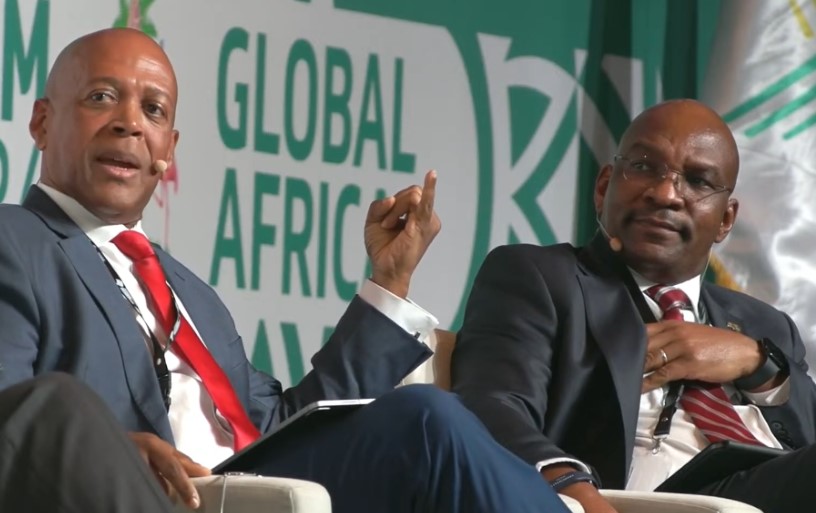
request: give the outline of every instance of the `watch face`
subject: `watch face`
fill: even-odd
[[[787,360],[784,354],[773,343],[770,339],[764,338],[757,340],[757,342],[766,359],[763,364],[751,374],[735,380],[734,383],[737,387],[743,390],[752,390],[758,387],[781,374],[784,376],[789,374],[789,368]]]

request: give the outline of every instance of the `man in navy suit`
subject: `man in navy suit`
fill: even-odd
[[[605,488],[652,490],[714,441],[739,438],[746,443],[796,450],[748,470],[713,481],[693,491],[745,501],[768,513],[793,511],[814,501],[813,472],[816,461],[816,385],[807,374],[804,345],[790,317],[755,298],[702,281],[713,245],[726,237],[734,225],[740,203],[731,194],[736,184],[739,158],[736,143],[727,125],[714,111],[696,101],[676,99],[641,112],[623,134],[617,153],[597,176],[594,199],[600,231],[586,247],[513,245],[495,249],[487,258],[475,281],[452,362],[452,387],[504,445],[531,464],[562,493],[577,499],[588,513],[608,513],[614,510],[597,491],[598,477]]]
[[[90,34],[70,44],[56,59],[46,85],[46,96],[35,103],[29,129],[43,155],[40,182],[32,187],[22,206],[3,205],[0,214],[0,388],[57,369],[75,375],[98,393],[130,436],[160,481],[175,489],[192,507],[199,503],[189,477],[206,474],[212,466],[311,402],[321,399],[371,397],[380,399],[337,422],[275,448],[256,472],[318,481],[329,489],[335,511],[524,512],[566,510],[552,490],[541,486],[537,472],[495,443],[485,429],[455,398],[429,386],[393,388],[431,353],[420,340],[436,324],[431,316],[406,300],[411,274],[441,226],[433,209],[436,172],[426,174],[424,188],[412,187],[370,205],[365,224],[365,242],[374,272],[340,320],[329,342],[312,358],[313,370],[296,386],[284,391],[277,380],[251,367],[229,312],[213,290],[175,259],[147,242],[141,227],[142,212],[173,155],[179,133],[174,128],[177,86],[173,68],[160,46],[139,31],[113,29]]]

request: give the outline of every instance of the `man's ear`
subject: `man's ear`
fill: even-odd
[[[34,141],[37,148],[42,151],[47,147],[47,127],[49,116],[50,104],[48,98],[40,98],[35,101],[32,110],[29,126],[29,131]]]
[[[717,236],[714,241],[718,243],[723,241],[732,229],[736,220],[739,207],[739,201],[735,198],[729,198],[727,206],[723,214],[722,220],[718,230]]]
[[[170,145],[170,148],[167,153],[168,162],[173,159],[176,155],[176,145],[178,144],[179,132],[178,130],[173,130],[173,141]]]
[[[607,192],[613,169],[611,165],[608,164],[602,167],[596,179],[594,194],[594,203],[596,214],[599,216],[603,209],[603,203]]]
[[[165,160],[169,163],[174,159],[175,155],[175,149],[177,145],[180,135],[179,131],[174,129],[172,132],[172,136],[171,142],[168,148],[167,154]]]

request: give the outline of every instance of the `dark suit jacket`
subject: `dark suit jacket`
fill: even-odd
[[[22,206],[0,204],[0,389],[35,375],[56,370],[76,375],[99,393],[126,430],[152,432],[169,441],[174,440],[142,332],[129,303],[123,297],[90,240],[43,191],[32,186]],[[264,432],[309,402],[325,398],[377,397],[395,386],[402,378],[429,356],[430,350],[360,298],[354,298],[329,341],[312,359],[313,368],[296,387],[283,391],[279,381],[252,368],[230,314],[212,289],[168,254],[156,248],[171,287],[177,293],[214,358],[224,370],[253,422]]]
[[[530,463],[561,457],[573,457],[597,469],[606,488],[624,488],[634,444],[646,343],[643,311],[649,311],[631,276],[600,235],[586,249],[565,244],[546,247],[523,245],[499,247],[490,253],[476,278],[453,356],[452,367],[453,388],[505,446]],[[791,370],[791,397],[785,405],[760,408],[778,440],[794,449],[816,441],[816,387],[806,372],[805,351],[796,328],[789,317],[766,304],[743,294],[704,282],[700,295],[711,323],[717,327],[738,326],[751,338],[769,337],[787,356]]]

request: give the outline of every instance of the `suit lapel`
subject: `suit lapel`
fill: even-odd
[[[707,318],[707,322],[713,326],[723,328],[730,329],[741,333],[745,324],[742,318],[732,312],[725,309],[722,305],[715,301],[710,292],[710,285],[705,282],[701,288],[701,300],[706,310]]]
[[[62,236],[59,245],[62,249],[113,331],[121,356],[128,387],[134,402],[157,434],[172,442],[172,433],[155,374],[140,327],[136,321],[131,307],[124,299],[94,246],[88,238],[48,196],[38,188],[32,186],[23,205],[41,218],[53,231]]]
[[[578,280],[585,299],[587,322],[592,337],[597,343],[607,363],[615,387],[623,421],[626,444],[626,468],[628,468],[633,448],[639,410],[643,368],[645,358],[646,340],[644,321],[639,313],[638,299],[649,312],[642,295],[633,296],[628,281],[634,282],[629,273],[618,261],[617,256],[606,249],[606,242],[597,236],[580,257]]]

